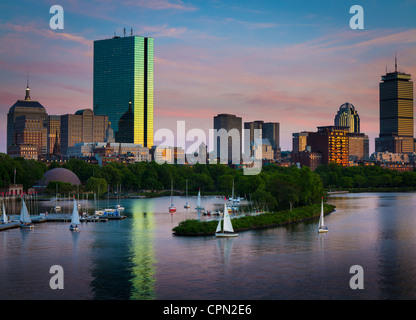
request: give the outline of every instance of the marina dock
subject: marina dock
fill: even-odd
[[[33,216],[31,219],[33,224],[48,222],[64,222],[68,223],[71,222],[71,217],[66,215],[54,214],[49,214],[51,215]],[[105,216],[107,215],[99,216],[95,215],[93,216],[89,216],[80,218],[80,222],[107,222],[111,220],[122,220],[126,218],[126,216]],[[5,224],[0,224],[0,231],[2,231],[14,228],[20,228],[20,222],[18,217],[9,217],[13,221]]]

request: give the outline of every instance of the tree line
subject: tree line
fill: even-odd
[[[416,171],[406,171],[402,172],[395,170],[386,169],[379,166],[365,166],[365,165],[349,167],[344,167],[334,164],[320,165],[314,172],[320,176],[324,187],[329,189],[338,188],[381,188],[416,187]]]
[[[234,183],[234,195],[247,198],[264,206],[271,210],[278,210],[307,205],[319,202],[323,192],[323,186],[319,175],[313,172],[307,167],[299,169],[294,166],[290,167],[280,167],[274,164],[265,165],[259,175],[244,175],[242,169],[235,169],[223,164],[196,164],[191,166],[187,165],[165,164],[160,165],[155,162],[142,162],[129,164],[111,163],[101,167],[95,164],[91,164],[78,159],[71,159],[63,164],[55,162],[48,167],[43,163],[32,160],[25,160],[21,158],[12,158],[1,153],[0,158],[0,184],[4,186],[13,183],[13,172],[16,167],[16,183],[23,184],[26,189],[36,184],[47,170],[59,167],[69,169],[77,175],[83,185],[78,188],[61,182],[58,186],[60,192],[78,192],[88,191],[106,193],[108,187],[111,193],[119,190],[120,186],[123,193],[142,192],[151,192],[165,190],[170,190],[172,179],[174,190],[185,190],[187,182],[189,194],[196,194],[200,189],[203,194],[219,194],[230,197]],[[57,183],[53,182],[46,188],[49,193],[55,193]]]

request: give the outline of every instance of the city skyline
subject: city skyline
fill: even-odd
[[[134,3],[92,2],[85,4],[65,1],[61,4],[65,13],[65,29],[53,31],[49,27],[49,8],[52,4],[46,0],[35,5],[21,1],[11,4],[1,3],[0,25],[2,45],[0,52],[0,115],[4,120],[11,105],[19,99],[29,70],[32,99],[40,102],[52,114],[71,114],[80,109],[93,108],[92,80],[93,58],[93,40],[110,38],[115,34],[123,37],[123,27],[135,34],[155,38],[155,85],[154,130],[165,128],[175,131],[177,121],[185,120],[187,128],[199,128],[209,132],[212,116],[223,112],[237,115],[247,122],[263,119],[265,114],[271,115],[268,121],[280,122],[281,151],[291,150],[292,133],[332,124],[334,112],[347,100],[357,107],[361,120],[361,130],[370,137],[370,153],[374,152],[374,140],[379,134],[379,108],[378,85],[387,67],[390,72],[394,69],[394,56],[397,51],[399,70],[416,76],[416,24],[411,14],[416,6],[407,0],[394,3],[363,4],[365,15],[365,30],[353,30],[349,28],[349,8],[355,3],[349,2],[341,5],[323,1],[296,4],[243,1],[238,3],[211,1],[143,1]],[[6,138],[0,140],[0,152],[6,153]],[[5,124],[2,133],[6,136]]]

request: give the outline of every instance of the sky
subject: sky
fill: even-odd
[[[280,123],[280,143],[283,151],[292,149],[292,132],[315,131],[317,126],[333,125],[336,112],[343,103],[350,102],[355,106],[361,121],[361,131],[370,136],[370,153],[374,151],[374,139],[379,134],[379,83],[383,74],[394,69],[394,57],[397,53],[399,70],[416,76],[416,0],[383,1],[367,0],[297,0],[233,0],[167,0],[23,1],[0,2],[0,152],[6,153],[6,126],[8,109],[19,99],[24,98],[28,72],[32,99],[40,102],[49,114],[68,114],[84,108],[92,108],[93,92],[93,41],[123,35],[123,27],[127,33],[154,38],[154,126],[155,132],[161,129],[176,131],[177,121],[185,121],[186,131],[197,128],[207,133],[213,126],[213,117],[220,113],[229,113],[242,117],[243,122],[260,120]],[[64,13],[64,29],[51,30],[49,22],[54,14],[49,13],[50,7],[57,4],[63,7]],[[364,12],[364,29],[350,29],[350,19],[355,15],[349,11],[352,5],[361,5]]]

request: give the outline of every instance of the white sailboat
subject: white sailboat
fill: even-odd
[[[20,217],[20,223],[21,221],[20,227],[25,228],[33,228],[32,221],[29,214],[27,207],[23,198],[22,199],[22,205]]]
[[[324,233],[328,232],[328,228],[324,223],[324,217],[323,200],[323,196],[322,198],[321,209],[321,213],[320,217],[319,224],[318,232],[320,233]]]
[[[10,221],[8,221],[8,217],[7,217],[5,209],[4,203],[3,201],[2,211],[2,215],[3,217],[1,222],[2,224],[6,224]]]
[[[195,209],[199,211],[205,210],[205,209],[201,204],[201,199],[200,188],[198,194],[196,209],[195,207]]]
[[[186,179],[186,199],[188,199],[188,184]],[[188,202],[187,200],[184,206],[185,209],[189,209],[190,208],[190,204],[189,206]]]
[[[232,225],[231,220],[226,204],[224,204],[224,210],[223,219],[220,219],[215,233],[216,237],[237,237],[239,233],[235,233]]]
[[[55,206],[54,208],[55,212],[58,211],[62,210],[61,209],[61,207],[57,204],[58,194],[58,186],[56,183],[56,193],[55,202]]]
[[[80,225],[80,220],[78,211],[78,207],[75,198],[74,199],[74,204],[73,209],[71,222],[70,226],[70,230],[74,230],[74,231],[78,230],[78,226]]]
[[[173,203],[173,181],[172,179],[171,186],[171,206],[169,208],[169,212],[172,214],[176,212],[176,208]]]
[[[117,201],[116,210],[121,211],[125,209],[124,207],[120,205],[119,195],[121,191],[121,185],[120,184],[120,189],[118,190],[117,191]]]

